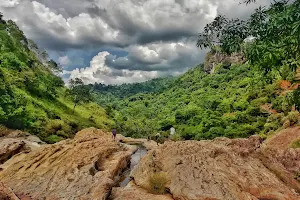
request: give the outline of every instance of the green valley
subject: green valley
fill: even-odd
[[[224,16],[218,16],[208,25],[204,29],[198,36],[197,46],[201,48],[211,48],[204,62],[178,77],[159,78],[140,83],[113,85],[107,85],[99,83],[85,85],[81,79],[70,80],[69,88],[64,86],[64,82],[56,74],[61,70],[61,66],[49,58],[46,52],[40,50],[32,41],[28,40],[14,22],[1,20],[0,29],[1,46],[0,51],[0,90],[1,94],[0,103],[0,123],[9,128],[25,130],[38,135],[43,139],[49,142],[54,142],[70,137],[77,131],[85,127],[93,126],[104,129],[117,128],[119,132],[127,136],[140,137],[152,136],[159,132],[168,137],[170,127],[175,127],[177,133],[175,139],[210,139],[223,136],[232,138],[245,137],[256,134],[266,137],[283,127],[294,126],[299,120],[299,76],[299,49],[300,43],[299,2],[288,3],[284,1],[272,3],[270,8],[260,7],[253,12],[247,20],[229,19]]]
[[[167,88],[162,91],[150,90],[146,93],[133,88],[142,87],[153,82],[131,85],[124,85],[100,88],[98,84],[94,85],[94,95],[99,103],[104,106],[109,114],[115,121],[120,132],[128,136],[141,137],[153,135],[157,132],[161,132],[167,137],[170,127],[174,126],[177,130],[176,139],[210,139],[222,136],[233,138],[238,137],[247,137],[256,133],[266,137],[282,127],[292,126],[299,122],[299,112],[295,110],[299,105],[298,74],[296,70],[299,66],[299,1],[290,4],[284,1],[274,2],[270,8],[257,8],[246,21],[235,19],[228,19],[224,16],[219,16],[200,33],[197,45],[201,48],[211,48],[211,52],[207,56],[205,63],[192,69],[169,84]],[[125,90],[127,95],[113,95]],[[156,87],[161,88],[158,80]]]

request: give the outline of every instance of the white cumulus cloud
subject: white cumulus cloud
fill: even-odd
[[[69,74],[70,76],[68,80],[78,78],[82,79],[86,84],[98,82],[98,83],[113,84],[130,83],[135,82],[139,82],[155,78],[159,75],[157,71],[145,72],[137,70],[131,70],[123,69],[119,70],[117,69],[113,69],[109,67],[105,64],[106,57],[111,54],[108,52],[101,52],[93,58],[90,63],[90,66],[84,68],[78,69],[78,68],[70,72],[65,71],[64,74]]]

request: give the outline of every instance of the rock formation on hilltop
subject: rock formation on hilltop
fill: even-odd
[[[212,74],[215,72],[216,68],[219,64],[227,66],[229,66],[232,64],[241,64],[246,62],[246,60],[242,54],[243,53],[233,53],[232,55],[228,55],[220,52],[218,51],[213,51],[213,50],[210,52],[208,52],[205,58],[204,65],[204,69],[206,73]]]

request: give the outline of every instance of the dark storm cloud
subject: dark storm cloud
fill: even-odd
[[[44,48],[52,50],[64,51],[72,48],[76,49],[91,48],[104,45],[121,47],[125,47],[134,44],[145,44],[160,41],[176,41],[196,35],[201,31],[203,27],[219,13],[232,16],[239,16],[246,15],[257,5],[243,6],[237,6],[238,2],[231,0],[170,0],[166,1],[146,0],[142,1],[132,0],[62,0],[11,0],[19,3],[14,6],[9,7],[1,6],[0,8],[7,17],[15,19],[29,37],[36,41]],[[271,0],[263,0],[264,5]],[[10,0],[2,0],[7,2]]]
[[[154,43],[144,46],[146,45],[141,46],[137,45],[129,48],[126,50],[129,52],[127,56],[118,57],[111,55],[106,56],[105,63],[109,68],[120,70],[127,69],[131,70],[154,71],[183,71],[180,69],[184,69],[188,66],[194,66],[200,63],[204,58],[206,51],[199,53],[198,49],[193,45],[193,39],[184,43],[168,43],[162,44],[158,43]]]
[[[239,1],[231,0],[166,0],[162,1],[154,0],[1,0],[0,11],[4,13],[5,17],[15,20],[28,37],[34,40],[40,47],[50,50],[51,55],[56,54],[58,59],[68,64],[68,68],[74,71],[64,71],[72,77],[82,77],[87,82],[92,82],[100,79],[111,84],[115,78],[116,83],[140,81],[163,75],[176,75],[183,72],[189,68],[202,62],[206,51],[199,50],[195,46],[197,34],[202,31],[204,26],[213,20],[219,13],[231,17],[247,17],[257,5],[253,4],[249,6],[238,5]],[[122,55],[115,54],[110,49],[119,48],[126,53]],[[267,5],[272,0],[261,0],[258,4]],[[84,62],[84,66],[73,69],[89,57],[90,62]],[[108,52],[96,53],[97,49],[108,49]],[[91,52],[90,56],[79,52]],[[77,51],[75,55],[69,56],[72,51]],[[81,59],[75,62],[73,57]]]

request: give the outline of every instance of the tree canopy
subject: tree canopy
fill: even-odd
[[[197,44],[198,47],[203,48],[211,48],[215,46],[220,46],[221,50],[226,53],[229,54],[242,51],[247,57],[249,61],[253,66],[257,66],[266,72],[274,70],[278,72],[282,77],[285,67],[295,70],[299,66],[300,30],[300,2],[296,1],[289,3],[290,1],[282,0],[280,1],[274,1],[269,8],[261,7],[257,8],[247,20],[233,19],[229,19],[224,16],[219,16],[214,19],[214,21],[206,25],[203,32],[199,34]],[[247,41],[251,37],[251,42]]]

